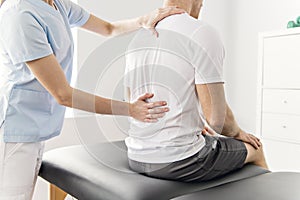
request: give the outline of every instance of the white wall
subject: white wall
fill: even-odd
[[[300,0],[294,0],[228,0],[224,1],[216,0],[204,0],[203,19],[210,22],[222,32],[226,49],[226,62],[225,66],[226,86],[227,98],[231,107],[234,112],[236,117],[242,128],[251,132],[255,132],[256,113],[256,83],[257,71],[258,37],[258,33],[261,32],[285,29],[288,21],[296,19],[300,14]],[[226,12],[222,9],[228,9]],[[226,6],[223,5],[226,1]]]

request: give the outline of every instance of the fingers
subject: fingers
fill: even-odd
[[[205,130],[207,129],[203,129],[202,131],[202,135],[208,135],[209,133]]]
[[[160,107],[166,105],[166,102],[162,102],[164,101],[160,102],[150,103],[148,105],[148,114],[147,114],[145,119],[144,122],[151,122],[149,123],[157,122],[159,118],[161,118],[165,116],[166,112],[170,111],[169,110],[169,108],[165,107]]]
[[[253,139],[257,144],[260,148],[261,144],[260,140],[256,137],[252,135]]]
[[[165,107],[161,108],[161,107],[158,108],[148,109],[148,114],[157,114],[164,113],[169,111],[169,108]]]
[[[167,111],[168,113],[169,109],[170,108],[163,107],[165,108],[158,108],[148,109],[148,114],[146,115],[146,119],[156,119],[164,117]]]
[[[251,134],[245,132],[241,130],[241,131],[237,137],[234,137],[237,139],[250,144],[256,149],[259,149],[262,145],[259,139],[260,138],[258,138],[255,136]]]
[[[154,123],[158,121],[157,119],[148,119],[148,118],[144,120],[144,122],[149,123]]]
[[[249,134],[252,140],[260,147],[261,146],[261,142],[260,142],[259,138],[258,138],[255,136],[251,134]]]
[[[172,6],[173,7],[160,8],[158,11],[157,22],[162,20],[167,17],[175,14],[181,14],[185,12],[183,9],[180,9],[176,7]]]
[[[214,135],[212,133],[208,131],[207,127],[206,127],[202,130],[202,134],[205,135]]]
[[[137,100],[146,101],[148,100],[146,99],[149,99],[153,97],[155,95],[151,93],[147,93],[145,94],[138,98],[140,99]]]
[[[215,136],[213,135],[218,135],[216,131],[209,126],[206,126],[205,128],[207,131],[208,132],[212,135]]]
[[[152,109],[157,107],[166,106],[167,104],[167,102],[163,101],[156,101],[158,102],[153,102],[149,103],[146,105],[148,109]]]
[[[170,7],[160,8],[159,10],[162,16],[165,17],[176,14],[181,14],[186,12],[186,11],[175,6],[168,6]]]
[[[165,113],[160,113],[158,114],[150,114],[146,115],[146,118],[149,119],[156,119],[161,118],[165,116]]]
[[[157,9],[157,13],[156,16],[150,24],[149,28],[156,37],[158,37],[159,36],[157,31],[156,31],[155,27],[159,21],[160,21],[169,16],[176,14],[181,14],[185,12],[185,10],[181,9],[178,8],[174,6],[169,6],[171,7],[161,8]]]
[[[255,136],[251,134],[249,134],[247,135],[248,139],[248,143],[252,145],[255,149],[259,149],[261,146],[262,145],[259,139]]]
[[[259,147],[256,142],[252,139],[249,139],[249,143],[256,149],[260,148]]]
[[[157,122],[159,118],[165,117],[165,113],[169,111],[169,107],[164,107],[168,104],[167,103],[166,101],[160,101],[147,103],[149,99],[153,98],[154,94],[150,93],[146,93],[138,98],[138,100],[130,105],[129,110],[129,115],[134,118],[140,121],[152,123]]]
[[[167,109],[160,109],[162,110],[157,113],[151,114],[147,114],[145,120],[144,118],[144,122],[153,123],[158,121],[158,119],[164,117],[166,113],[165,113]]]
[[[155,28],[151,28],[149,29],[153,32],[152,33],[155,37],[159,37],[159,34]]]
[[[202,131],[203,136],[204,135],[208,135],[208,134],[212,136],[215,136],[219,134],[209,126],[205,126],[203,130]]]

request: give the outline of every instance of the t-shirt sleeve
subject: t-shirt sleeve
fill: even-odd
[[[223,83],[224,83],[223,72],[223,65],[225,54],[224,47],[222,42],[216,30],[211,27],[207,25],[197,30],[194,34],[193,37],[194,44],[193,47],[194,48],[193,53],[192,63],[195,68],[195,84]]]
[[[11,60],[14,65],[21,63],[30,61],[45,57],[53,53],[52,49],[48,41],[47,36],[41,24],[37,20],[30,12],[23,12],[14,17],[10,17],[7,22],[9,26],[1,31],[3,43],[5,44],[5,48]]]
[[[62,0],[64,4],[67,14],[69,21],[71,27],[80,27],[84,25],[88,20],[90,16],[90,13],[89,13],[81,7],[73,2],[69,0]]]

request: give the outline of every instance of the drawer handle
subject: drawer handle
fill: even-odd
[[[286,129],[288,127],[285,125],[283,125],[282,128]]]
[[[286,100],[284,100],[283,103],[286,104],[289,102]]]

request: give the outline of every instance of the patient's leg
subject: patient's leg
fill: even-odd
[[[263,147],[261,146],[260,148],[256,149],[251,145],[247,143],[245,143],[246,147],[248,153],[246,158],[245,163],[251,163],[266,169],[268,169],[268,168],[263,151]]]

